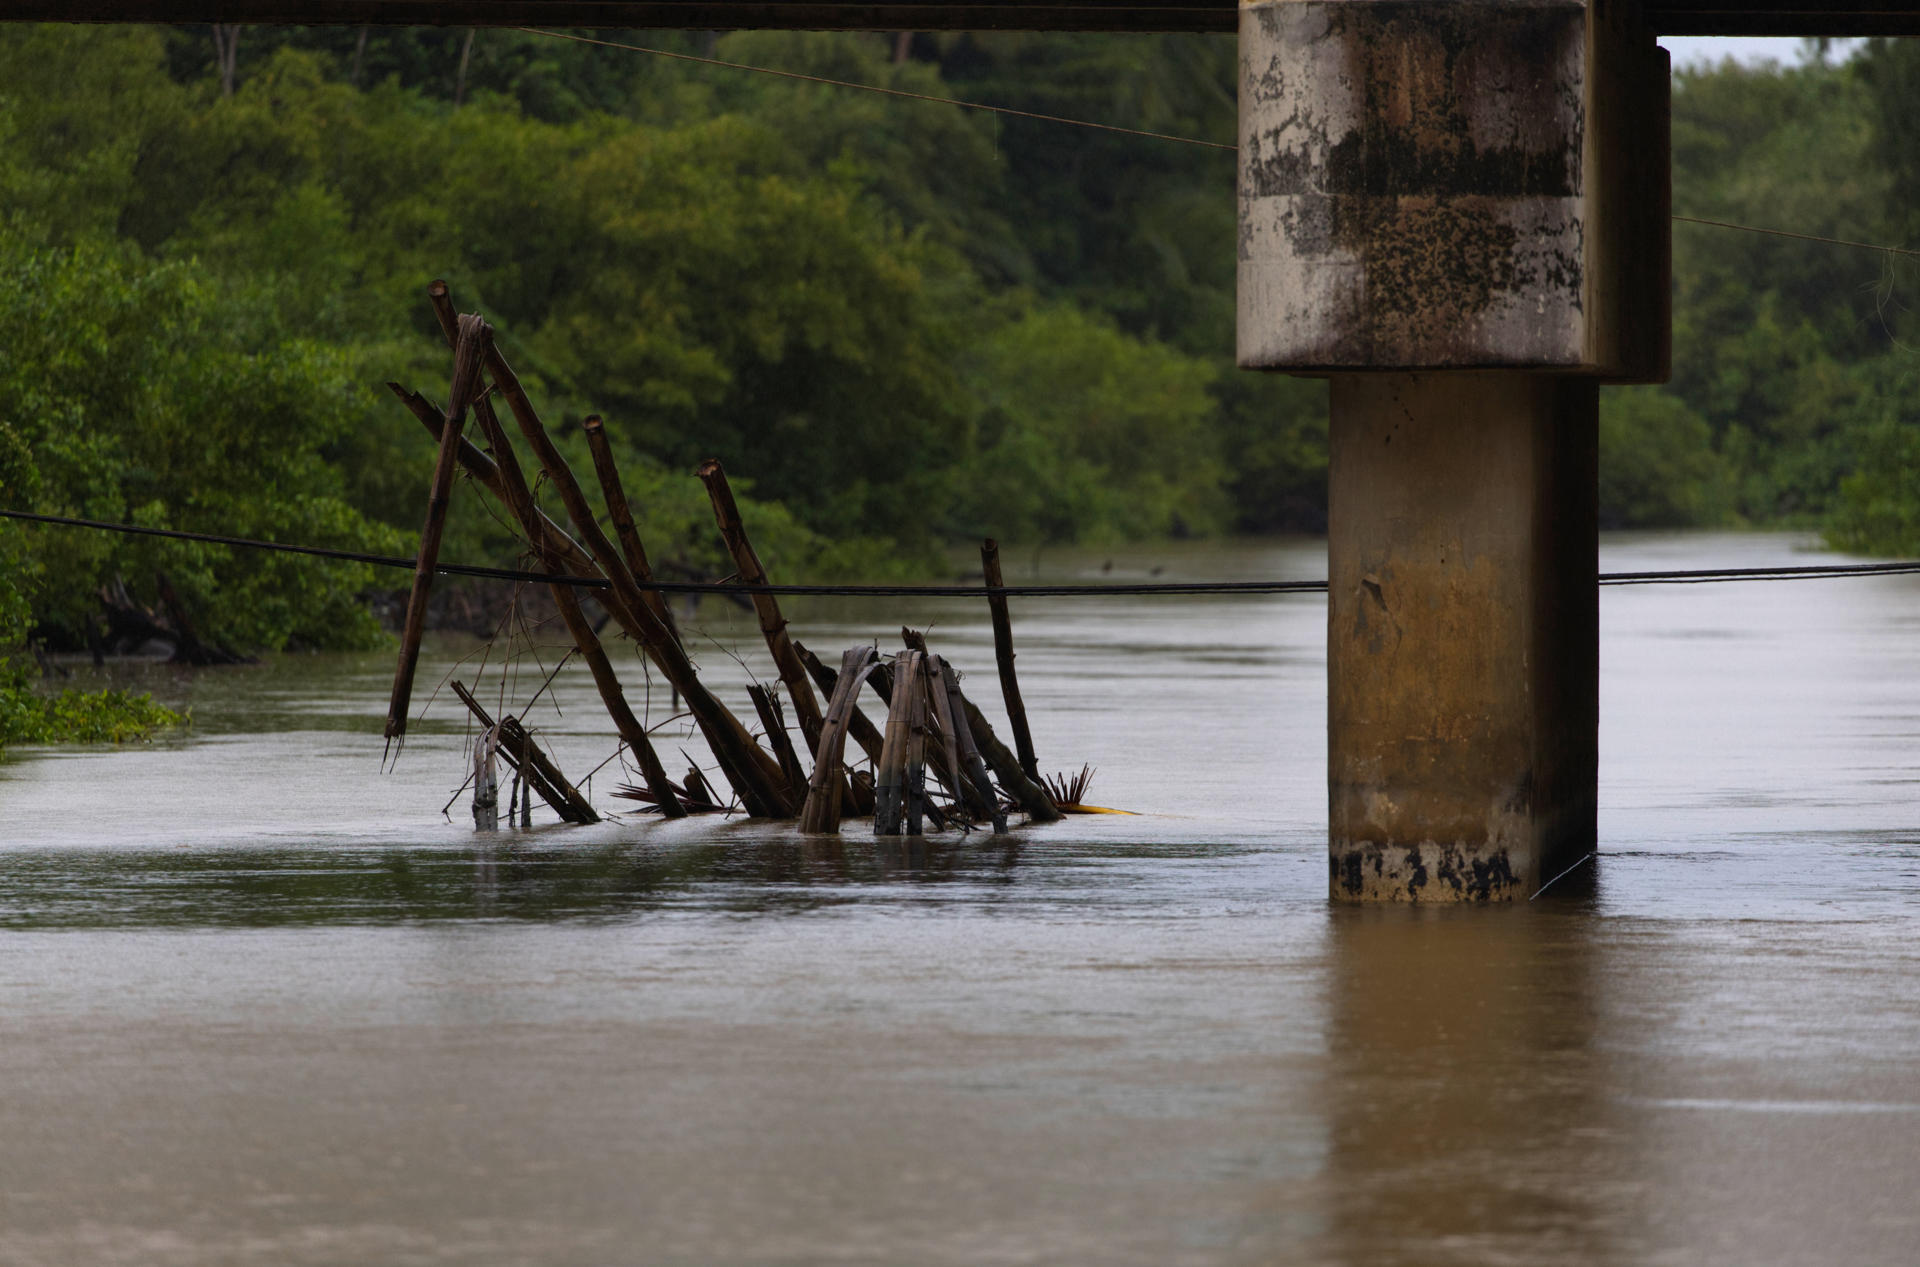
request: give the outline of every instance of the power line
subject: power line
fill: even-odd
[[[1920,249],[1889,246],[1855,240],[1842,239],[1675,214],[1671,217],[1672,221],[1715,227],[1749,233],[1883,252],[1894,255],[1920,257]]]
[[[903,90],[881,86],[595,38],[542,28],[516,27],[518,32],[689,62],[966,109],[1237,153],[1238,145],[1087,120]],[[1920,256],[1920,250],[1676,214],[1670,217],[1672,221],[1720,228],[1729,230],[1909,256]]]
[[[1128,582],[1067,585],[1010,585],[990,590],[983,585],[746,584],[727,582],[634,581],[637,589],[683,594],[930,598],[941,597],[980,598],[994,592],[1011,597],[1064,597],[1254,595],[1327,592],[1327,580]],[[1620,572],[1599,574],[1598,584],[1609,586],[1829,579],[1920,574],[1920,559],[1872,563]],[[0,509],[0,517],[26,522],[294,554],[410,571],[417,565],[414,557],[380,554]],[[600,589],[610,587],[605,578],[439,562],[435,570],[444,574]]]
[[[844,80],[605,40],[539,28],[517,27],[520,32],[706,65],[775,76],[784,78],[979,111],[1221,150],[1238,151],[1236,145],[1024,110],[920,93],[877,85]]]

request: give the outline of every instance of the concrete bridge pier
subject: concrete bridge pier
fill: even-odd
[[[1265,0],[1241,7],[1239,356],[1242,366],[1323,375],[1331,379],[1329,678],[1330,890],[1338,900],[1523,900],[1587,854],[1594,844],[1598,665],[1595,464],[1599,383],[1661,381],[1668,371],[1667,59],[1627,0]]]

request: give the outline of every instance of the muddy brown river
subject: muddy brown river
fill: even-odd
[[[633,819],[476,836],[463,801],[439,812],[464,775],[467,729],[450,694],[435,698],[392,773],[379,770],[390,655],[302,657],[190,676],[155,667],[113,670],[195,711],[191,729],[132,750],[14,750],[0,775],[0,1264],[1166,1264],[1913,1263],[1920,1242],[1920,577],[1603,590],[1600,855],[1592,894],[1491,909],[1336,909],[1325,900],[1324,601],[1317,596],[1015,601],[1020,672],[1045,769],[1098,768],[1088,800],[1139,812],[960,840],[799,839],[787,827]],[[1322,577],[1320,543],[1267,541],[1008,558],[1009,579]],[[790,609],[797,631],[826,658],[913,619],[999,716],[985,608],[968,602],[815,602]],[[1606,569],[1806,562],[1791,536],[1609,538]],[[576,778],[614,750],[585,670],[567,669],[532,717]],[[747,618],[709,603],[694,650],[728,701],[745,710],[742,661],[772,679]],[[482,700],[524,698],[543,674],[530,655],[502,677],[497,653],[480,678]],[[447,642],[422,667],[416,706],[471,644]],[[676,775],[701,749],[673,726],[660,746]],[[595,804],[618,811],[612,765],[593,777]]]

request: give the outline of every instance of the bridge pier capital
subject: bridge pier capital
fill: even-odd
[[[1661,381],[1670,358],[1667,62],[1633,0],[1256,0],[1241,6],[1238,351],[1242,367],[1330,376],[1329,611],[1330,888],[1337,899],[1468,900],[1525,897],[1593,847],[1598,668],[1595,473],[1598,383]]]

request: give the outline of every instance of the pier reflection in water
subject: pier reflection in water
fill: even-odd
[[[0,781],[0,1262],[892,1262],[1343,1263],[1907,1261],[1920,1233],[1909,1195],[1920,1176],[1920,975],[1920,583],[1898,579],[1605,594],[1602,855],[1591,892],[1507,910],[1350,910],[1325,903],[1321,604],[1304,598],[1017,607],[1021,666],[1044,763],[1099,766],[1094,799],[1153,812],[963,841],[804,840],[759,824],[611,824],[482,838],[434,813],[462,769],[458,723],[421,726],[395,776],[376,774],[385,658],[292,660],[159,686],[193,695],[195,731],[127,754],[14,754]],[[1317,575],[1310,543],[1117,558],[1116,572]],[[1609,543],[1608,567],[1781,561],[1781,538],[1652,538]],[[568,674],[544,723],[569,771],[590,769],[608,750],[585,680]],[[992,689],[983,612],[929,604],[949,656]],[[794,616],[827,649],[861,636],[863,612],[826,606]],[[753,645],[727,618],[708,631]]]

